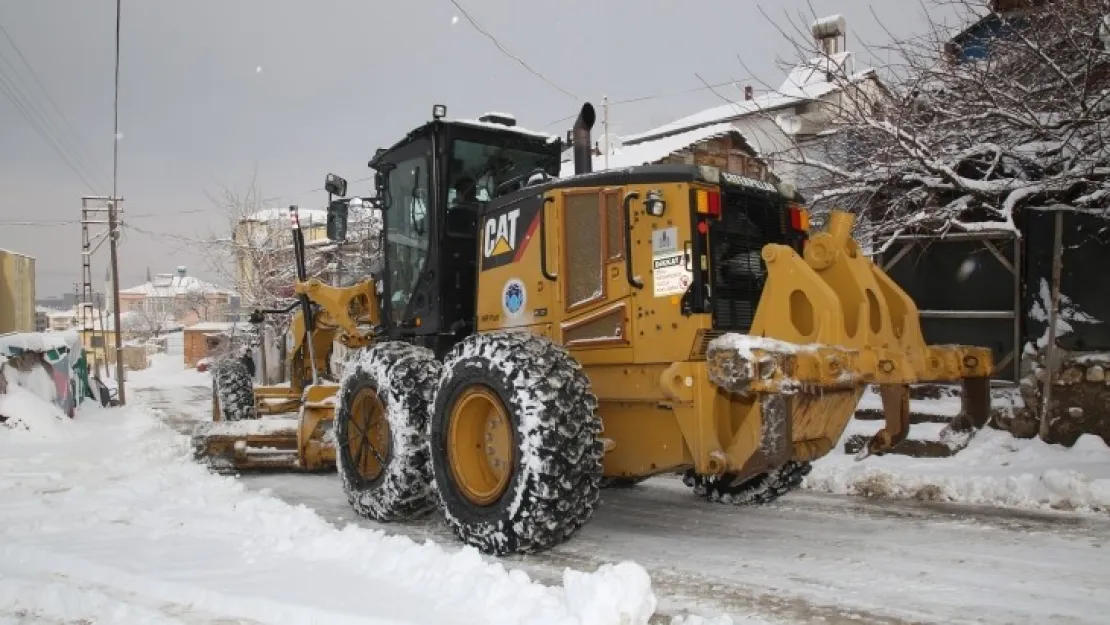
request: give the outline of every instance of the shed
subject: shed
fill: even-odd
[[[184,357],[185,367],[194,368],[201,359],[218,354],[220,350],[228,347],[236,337],[242,337],[253,332],[249,323],[217,322],[203,322],[188,327],[183,330]]]

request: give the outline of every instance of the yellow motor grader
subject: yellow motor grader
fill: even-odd
[[[372,281],[341,290],[303,279],[296,286],[302,305],[293,335],[302,334],[295,356],[321,370],[321,353],[336,334],[356,350],[337,381],[256,391],[258,406],[272,400],[297,409],[295,457],[301,469],[326,468],[333,456],[345,493],[358,513],[380,521],[404,521],[439,509],[462,541],[492,555],[545,550],[569,538],[592,517],[603,485],[628,484],[663,473],[683,473],[694,491],[707,499],[742,504],[767,503],[799,485],[812,462],[833,450],[868,384],[880,386],[886,425],[868,444],[864,453],[884,453],[907,436],[910,383],[962,380],[970,397],[985,398],[993,357],[986,347],[926,345],[914,301],[864,255],[852,237],[853,215],[834,210],[824,232],[810,233],[807,214],[793,189],[703,165],[647,165],[593,172],[590,149],[594,110],[587,102],[567,139],[573,146],[575,175],[559,178],[563,140],[519,129],[512,118],[492,114],[476,120],[448,120],[438,105],[432,119],[371,159],[383,219],[383,271]],[[231,445],[231,464],[252,460],[251,446],[275,446],[261,420]],[[328,229],[342,230],[343,215],[336,211]],[[972,410],[987,411],[986,401],[975,401]]]

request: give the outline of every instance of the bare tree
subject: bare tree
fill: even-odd
[[[157,338],[175,326],[175,322],[172,312],[166,308],[151,306],[142,306],[131,309],[121,315],[121,325],[123,330],[130,338],[143,342]]]
[[[837,89],[840,97],[823,99],[829,115],[828,129],[819,136],[798,139],[775,159],[809,171],[808,195],[817,211],[835,205],[859,212],[863,226],[875,234],[888,235],[910,226],[936,231],[990,227],[1013,229],[1021,207],[1061,204],[1105,214],[1110,203],[1110,15],[1108,0],[1011,0],[1012,9],[997,15],[991,39],[975,41],[990,53],[967,55],[954,31],[940,22],[930,22],[924,35],[897,40],[877,50],[896,59],[886,68],[882,89],[838,64],[844,57],[823,51],[806,29],[779,29],[793,43],[800,61],[813,64]],[[989,0],[929,0],[931,14],[958,12],[969,26],[993,6]]]
[[[239,293],[244,309],[283,309],[295,302],[294,284],[297,276],[288,206],[280,207],[265,203],[255,174],[242,190],[225,187],[217,194],[208,196],[226,217],[226,225],[211,238],[219,243],[210,250],[207,256],[214,272]],[[381,218],[377,211],[357,206],[351,208],[346,240],[340,244],[315,235],[306,245],[306,273],[309,278],[317,278],[327,283],[347,285],[370,277],[378,259]],[[267,315],[264,324],[265,333],[278,339],[279,352],[285,346],[282,338],[288,330],[291,315]],[[307,208],[301,210],[301,228],[317,235],[324,225],[323,210]],[[260,338],[254,336],[251,343],[257,345]]]

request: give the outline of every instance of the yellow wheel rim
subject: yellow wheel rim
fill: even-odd
[[[390,449],[390,429],[385,414],[385,409],[376,392],[368,388],[358,391],[352,403],[347,431],[347,438],[351,461],[358,475],[366,480],[375,480],[382,474]]]
[[[488,505],[496,501],[507,489],[513,469],[513,435],[511,423],[507,410],[496,394],[486,387],[476,386],[463,392],[455,403],[451,414],[447,435],[448,464],[453,478],[463,495],[471,502],[477,505]]]

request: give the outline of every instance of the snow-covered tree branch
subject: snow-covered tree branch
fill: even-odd
[[[928,0],[930,15],[960,13],[963,22],[956,29],[934,22],[925,35],[896,41],[878,51],[897,60],[883,70],[881,89],[858,73],[836,65],[840,57],[823,52],[808,36],[781,30],[794,44],[799,57],[824,72],[841,97],[822,99],[831,129],[818,136],[801,136],[775,160],[810,171],[813,184],[802,190],[818,210],[837,205],[860,213],[864,224],[884,234],[913,223],[928,229],[1000,227],[1013,229],[1023,207],[1064,204],[1082,210],[1107,211],[1110,182],[1110,3],[1105,0],[1068,0],[1008,2],[1009,10],[992,14],[989,0]]]

